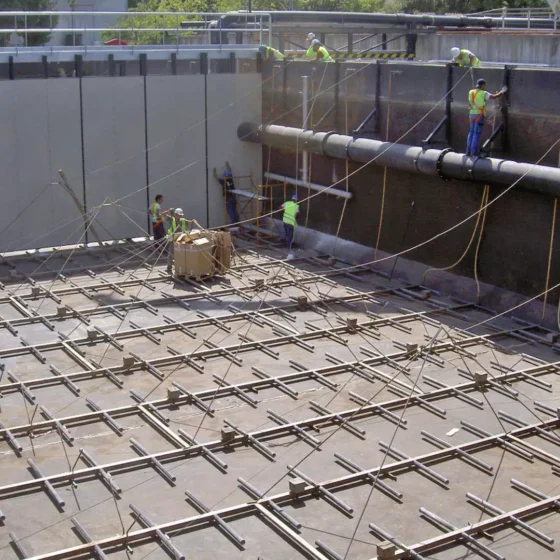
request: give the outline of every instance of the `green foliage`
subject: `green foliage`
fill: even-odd
[[[479,12],[494,9],[499,9],[505,6],[509,8],[548,7],[547,0],[439,0],[397,0],[397,3],[393,5],[394,11],[402,11],[408,13],[422,13],[422,12],[439,14],[450,13],[462,13],[466,14],[474,12]]]
[[[55,0],[0,0],[0,16],[2,11],[21,11],[26,10],[31,11],[52,10],[55,4]],[[27,16],[27,28],[44,28],[49,29],[51,24],[49,16]],[[28,34],[27,39],[28,46],[39,46],[44,44],[50,40],[51,32],[47,31],[44,33],[38,33]],[[14,28],[14,17],[0,17],[0,24],[0,28],[7,29]],[[10,38],[9,36],[2,34],[0,37],[0,46],[6,45]],[[24,17],[17,17],[17,27],[22,29],[25,25]],[[58,18],[53,15],[52,20],[53,27],[56,26]],[[24,38],[24,33],[17,33],[20,37]]]
[[[432,13],[467,13],[503,7],[506,3],[502,0],[292,0],[252,0],[252,9],[256,11],[285,10],[291,7],[297,10],[310,11],[398,12],[417,13],[423,12]],[[176,32],[157,31],[166,27],[176,27],[184,17],[169,15],[136,15],[133,20],[131,16],[124,17],[114,26],[130,29],[130,31],[121,32],[121,38],[131,44],[168,44],[176,41]],[[130,0],[129,13],[152,11],[150,12],[223,12],[248,9],[248,0],[144,0]],[[547,6],[546,0],[509,0],[507,6],[514,8]],[[104,42],[118,36],[117,32],[104,32],[103,37]],[[193,33],[192,31],[179,31],[179,37],[187,37]],[[142,32],[136,31],[137,27],[152,28],[157,30]],[[199,20],[201,18],[193,16],[189,20]]]

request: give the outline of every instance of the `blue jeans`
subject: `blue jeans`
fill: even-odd
[[[226,209],[229,217],[230,223],[231,224],[233,224],[239,222],[239,217],[237,211],[237,205],[236,201],[226,201]]]
[[[284,223],[285,239],[286,247],[290,249],[293,241],[294,231],[295,230],[294,226],[286,223]]]
[[[475,156],[479,156],[479,144],[484,125],[485,117],[476,115],[469,115],[470,126],[469,131],[467,142],[466,155]]]

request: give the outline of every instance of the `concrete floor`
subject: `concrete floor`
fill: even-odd
[[[350,473],[333,454],[341,454],[367,470],[396,463],[380,442],[414,458],[438,450],[426,437],[426,431],[453,446],[482,439],[465,428],[465,421],[493,435],[517,429],[500,411],[530,425],[552,420],[548,436],[529,431],[521,439],[542,451],[524,458],[495,441],[473,452],[493,469],[477,468],[455,453],[428,462],[431,469],[449,481],[444,483],[412,467],[386,472],[378,478],[403,495],[395,500],[363,478],[332,491],[354,511],[347,513],[319,494],[282,499],[282,508],[301,524],[299,534],[316,552],[304,552],[283,535],[281,525],[252,510],[223,518],[246,542],[241,547],[213,523],[186,522],[184,528],[167,532],[176,548],[187,558],[258,559],[335,558],[315,548],[317,538],[345,559],[374,559],[381,538],[368,527],[372,522],[409,546],[445,533],[419,515],[421,506],[461,529],[490,516],[467,500],[467,491],[508,512],[536,501],[511,487],[513,477],[550,496],[559,495],[560,479],[551,466],[559,466],[557,424],[535,401],[560,408],[558,368],[533,372],[539,361],[556,362],[558,347],[548,333],[472,306],[463,306],[441,294],[401,284],[364,269],[348,276],[307,252],[288,262],[283,251],[240,243],[232,274],[198,286],[166,276],[164,263],[146,260],[150,252],[141,245],[125,245],[105,251],[79,250],[52,255],[21,255],[0,264],[5,283],[0,293],[1,420],[24,448],[17,454],[0,429],[0,508],[6,517],[0,529],[0,560],[21,557],[13,543],[14,533],[30,556],[48,558],[99,556],[99,551],[64,550],[84,544],[70,522],[74,516],[97,542],[140,530],[128,504],[133,504],[157,525],[191,517],[200,513],[184,496],[188,490],[214,511],[254,502],[236,480],[241,476],[269,497],[289,491],[289,464],[317,482],[328,482]],[[513,560],[558,558],[558,549],[506,522],[476,538],[496,555]],[[31,459],[46,477],[87,468],[81,448],[107,469],[123,492],[114,496],[97,474],[52,482],[65,505],[58,508],[42,485],[25,487],[20,484],[33,478],[26,460]],[[213,448],[228,469],[217,468],[206,454],[161,456],[161,465],[175,480],[166,480],[155,465],[117,463],[138,458],[131,437],[152,454],[186,449],[178,429]],[[304,430],[322,444],[318,449],[298,432],[278,430],[269,410],[294,423],[321,416],[313,402],[336,412],[356,410],[347,420],[364,435],[337,421],[323,420]],[[119,543],[101,548],[110,558],[169,558],[159,539],[134,537],[126,548]],[[487,372],[489,381],[509,368],[531,373],[465,391],[471,401],[450,392],[436,396],[431,380],[450,386],[470,383],[468,372]],[[229,446],[220,444],[225,419],[258,437],[275,455],[274,461],[240,440]],[[456,540],[448,548],[424,552],[422,557],[448,560],[488,554]],[[554,540],[560,533],[560,517],[552,507],[529,522]],[[167,399],[174,381],[215,409],[211,417],[197,403]],[[349,392],[384,405],[395,417],[360,408]],[[72,434],[73,443],[65,440],[37,406],[45,407]],[[244,388],[257,405],[226,391],[217,376]],[[90,398],[122,427],[120,434],[87,405]],[[333,367],[332,357],[360,364],[360,371]],[[275,378],[283,375],[284,386],[261,382],[255,368]],[[157,401],[157,410],[136,406],[131,389],[147,402]],[[409,396],[413,388],[433,405],[431,410]],[[288,375],[321,368],[324,377]],[[172,358],[174,351],[191,356],[195,364]],[[66,374],[80,393],[59,381]],[[122,387],[107,377],[105,367],[121,380]],[[125,368],[122,360],[136,354],[135,364]],[[264,345],[249,349],[245,336]],[[358,319],[358,329],[346,328],[348,319]],[[27,399],[13,375],[32,393]],[[466,336],[488,335],[464,345]],[[368,366],[372,353],[380,358],[378,365]],[[94,339],[87,335],[94,327],[102,330]],[[64,265],[65,280],[55,277]],[[22,274],[36,279],[35,287]],[[207,317],[220,317],[218,325]]]

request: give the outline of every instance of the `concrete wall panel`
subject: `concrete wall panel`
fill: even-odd
[[[0,111],[0,128],[3,140],[0,156],[0,180],[5,218],[2,228],[7,228],[0,237],[0,250],[5,251],[74,243],[79,242],[84,231],[83,223],[78,211],[70,198],[58,183],[58,169],[64,169],[70,184],[75,188],[76,194],[82,203],[82,176],[80,138],[79,85],[77,80],[0,81],[0,99],[5,110]]]
[[[202,224],[206,223],[206,189],[204,76],[199,74],[187,76],[148,76],[147,81],[147,102],[149,161],[149,183],[154,185],[149,188],[151,202],[158,193],[164,196],[163,208],[182,207],[188,218],[194,218]]]
[[[257,74],[212,74],[207,76],[208,84],[208,131],[209,203],[210,227],[218,226],[224,224],[225,206],[221,188],[212,175],[212,167],[217,167],[218,173],[222,173],[225,161],[229,161],[235,175],[239,176],[253,174],[254,184],[260,184],[262,175],[262,151],[261,146],[240,142],[237,136],[237,127],[243,121],[262,122],[261,76]],[[251,187],[248,179],[239,179],[236,186],[240,189],[247,190]],[[238,209],[242,210],[247,207],[247,198],[238,197]]]
[[[143,77],[116,77],[112,78],[83,78],[84,135],[86,179],[86,203],[89,209],[104,203],[96,217],[95,226],[102,239],[124,238],[144,235],[146,230],[147,199],[145,153],[145,123]],[[110,202],[124,198],[117,206]]]

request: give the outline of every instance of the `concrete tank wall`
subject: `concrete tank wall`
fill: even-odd
[[[502,32],[495,32],[469,33],[439,33],[431,35],[419,35],[416,46],[416,59],[423,61],[451,59],[450,49],[455,46],[468,49],[477,55],[483,63],[488,62],[515,64],[532,64],[560,66],[560,32],[554,33]]]
[[[147,235],[147,209],[155,194],[164,194],[164,208],[183,207],[187,215],[205,225],[219,226],[225,222],[221,189],[212,176],[212,166],[223,167],[225,160],[230,162],[236,175],[253,175],[255,183],[261,182],[261,149],[236,141],[236,130],[241,119],[261,121],[261,99],[260,74],[201,75],[177,76],[95,77],[59,80],[39,79],[0,81],[0,96],[4,110],[0,112],[2,147],[0,151],[0,190],[6,213],[0,243],[0,251],[32,248],[95,241],[90,231],[86,233],[82,216],[70,197],[59,183],[58,169],[63,170],[82,207],[93,217],[97,233],[105,240]]]
[[[379,85],[379,131],[371,137],[415,145],[425,139],[445,114],[445,103],[438,103],[446,94],[447,68],[443,65],[393,64],[343,64],[339,70],[339,102],[324,120],[336,98],[335,65],[295,63],[283,68],[277,66],[273,89],[270,68],[266,68],[263,107],[266,122],[301,127],[302,74],[313,76],[314,91],[313,122],[317,131],[338,130],[351,133],[375,107],[376,91]],[[488,208],[478,253],[477,270],[481,281],[534,297],[545,289],[554,200],[546,196],[513,189]],[[382,225],[379,243],[379,250],[395,253],[425,242],[476,212],[480,206],[484,185],[431,178],[388,168],[386,175]],[[300,215],[304,223],[309,209],[309,227],[334,235],[342,216],[340,237],[371,247],[376,247],[383,198],[384,168],[348,163],[313,155],[311,159],[311,182],[329,186],[349,173],[348,186],[354,197],[344,206],[344,200],[321,194],[304,204]],[[503,156],[534,163],[544,155],[543,164],[558,166],[560,146],[545,154],[560,137],[560,116],[555,92],[560,91],[560,71],[513,69],[510,76],[509,139]],[[453,68],[453,92],[451,132],[451,148],[463,152],[468,125],[466,97],[474,79],[484,74],[492,92],[502,84],[504,69],[477,70],[472,77],[462,69]],[[436,267],[446,267],[457,261],[468,245],[477,218],[407,254],[407,258]],[[296,157],[293,152],[273,149],[270,158],[270,172],[293,177],[296,173]],[[480,225],[471,248],[453,272],[474,278],[475,251],[480,233]],[[550,285],[560,282],[560,242],[553,247]],[[503,188],[490,186],[490,200],[503,193]],[[489,114],[485,137],[489,135],[493,117]],[[335,186],[344,190],[348,184],[344,180]],[[496,116],[496,127],[502,120],[499,111]],[[299,190],[300,197],[307,194],[304,188]],[[265,148],[264,160],[268,162],[268,152]],[[557,294],[548,297],[556,302]]]

